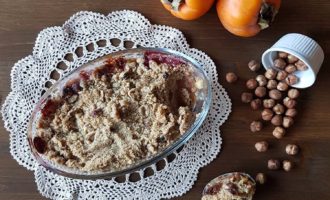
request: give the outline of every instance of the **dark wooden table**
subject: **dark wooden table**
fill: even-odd
[[[45,27],[62,25],[73,13],[83,10],[88,10],[106,14],[114,10],[129,9],[141,12],[153,23],[168,25],[180,29],[186,36],[191,46],[204,51],[213,58],[217,66],[221,84],[226,88],[233,102],[233,110],[228,121],[221,127],[223,140],[222,151],[214,161],[200,171],[198,179],[194,186],[189,192],[178,199],[200,199],[203,188],[206,183],[217,175],[232,171],[245,171],[253,175],[259,172],[265,172],[270,178],[267,184],[259,188],[255,199],[270,200],[286,199],[295,200],[325,200],[330,198],[330,108],[329,104],[330,96],[330,2],[326,0],[306,0],[302,2],[297,0],[284,1],[276,21],[271,28],[252,38],[238,38],[225,31],[219,22],[214,8],[199,20],[193,21],[183,21],[175,18],[163,9],[159,1],[153,0],[138,1],[132,0],[116,0],[71,1],[59,0],[55,1],[47,0],[0,0],[0,94],[2,104],[9,91],[10,79],[10,71],[14,63],[19,59],[30,54],[37,34]],[[244,80],[255,75],[247,70],[246,63],[251,59],[260,59],[262,52],[272,45],[278,38],[289,32],[299,32],[310,36],[319,42],[325,52],[325,60],[316,82],[311,88],[305,89],[299,102],[299,114],[294,125],[284,139],[278,140],[271,136],[271,126],[267,126],[260,134],[252,134],[248,129],[250,121],[258,118],[258,112],[251,112],[248,106],[240,103],[240,94],[244,89]],[[12,158],[9,152],[9,137],[1,121],[0,136],[0,199],[44,199],[38,192],[35,185],[33,173],[20,166]],[[290,172],[277,171],[273,172],[267,170],[266,163],[268,158],[290,159],[296,163],[296,167]],[[288,157],[284,151],[284,145],[292,142],[299,144],[302,150],[298,157]],[[271,144],[271,149],[266,153],[259,153],[254,150],[254,143],[262,139],[268,140]],[[225,72],[234,71],[239,75],[241,80],[236,85],[229,85],[224,80]]]

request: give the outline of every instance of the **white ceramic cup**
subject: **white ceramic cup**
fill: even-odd
[[[275,60],[279,51],[288,53],[295,56],[305,63],[308,67],[307,71],[297,71],[293,73],[300,79],[297,84],[292,85],[292,87],[299,88],[306,88],[311,86],[315,82],[317,74],[320,69],[324,59],[324,53],[322,49],[319,44],[312,39],[304,35],[296,33],[291,33],[285,35],[278,40],[274,45],[263,53],[262,58],[262,63],[265,69],[272,68],[276,69],[273,64],[274,58]]]

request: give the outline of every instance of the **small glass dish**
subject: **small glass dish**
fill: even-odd
[[[28,127],[28,141],[32,152],[38,163],[53,172],[68,177],[80,179],[89,179],[110,178],[132,173],[138,170],[143,169],[153,164],[166,157],[176,150],[189,140],[197,131],[202,124],[206,117],[210,107],[212,98],[210,82],[206,73],[197,61],[182,53],[170,49],[160,48],[136,48],[127,50],[119,51],[101,57],[81,66],[74,70],[65,77],[58,81],[47,91],[42,96],[32,112]],[[160,55],[164,55],[171,59],[177,59],[185,63],[188,67],[192,69],[196,82],[195,102],[193,110],[196,114],[196,118],[194,122],[188,130],[165,148],[152,156],[143,159],[119,170],[113,171],[93,171],[89,172],[70,168],[50,161],[47,157],[42,154],[38,153],[36,146],[33,139],[35,139],[37,123],[41,116],[41,111],[45,105],[48,99],[60,93],[65,85],[67,83],[71,80],[76,79],[82,71],[91,70],[104,64],[108,58],[112,58],[121,57],[126,59],[133,58],[143,58],[146,52],[152,52]]]

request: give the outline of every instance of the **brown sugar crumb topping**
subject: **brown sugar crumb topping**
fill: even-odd
[[[37,135],[34,139],[34,144],[44,156],[53,162],[71,168],[85,171],[116,170],[124,168],[157,153],[168,146],[189,129],[195,119],[196,115],[193,111],[195,95],[192,91],[196,91],[194,84],[194,77],[190,68],[183,61],[150,53],[145,55],[148,65],[145,59],[135,59],[113,58],[108,60],[104,66],[99,67],[92,71],[80,71],[80,78],[68,82],[64,88],[60,96],[49,99],[41,111],[42,116],[38,122]]]

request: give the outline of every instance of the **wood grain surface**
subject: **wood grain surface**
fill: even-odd
[[[232,35],[225,30],[219,22],[214,7],[203,17],[195,21],[184,21],[175,18],[165,11],[158,0],[93,0],[88,1],[42,0],[0,0],[0,94],[2,104],[10,89],[10,72],[14,63],[21,58],[31,54],[35,39],[39,31],[50,26],[59,26],[72,15],[76,12],[84,10],[99,12],[105,14],[117,10],[128,9],[140,12],[148,18],[152,23],[168,25],[180,29],[185,35],[191,46],[206,52],[216,62],[220,82],[227,90],[233,102],[233,110],[228,120],[221,128],[223,143],[221,152],[213,162],[200,170],[199,177],[190,192],[176,199],[200,199],[204,185],[210,180],[220,174],[233,171],[243,171],[254,175],[258,172],[265,172],[269,177],[268,183],[264,186],[258,187],[255,200],[325,200],[330,199],[330,110],[329,102],[330,96],[330,0],[285,0],[273,26],[253,38],[240,38]],[[246,65],[250,59],[260,59],[262,52],[272,45],[278,38],[289,32],[299,32],[310,36],[320,43],[325,52],[325,60],[317,78],[317,82],[311,87],[304,90],[298,106],[299,114],[285,139],[279,140],[272,138],[270,125],[257,134],[252,134],[249,130],[249,124],[252,119],[258,119],[259,112],[252,112],[249,107],[240,103],[240,94],[244,89],[244,80],[256,75],[249,71]],[[0,199],[6,200],[37,199],[44,199],[37,190],[33,174],[18,164],[11,156],[9,150],[9,136],[1,121],[0,130]],[[291,172],[275,171],[267,170],[266,163],[269,158],[289,159],[295,162],[296,166]],[[299,144],[303,150],[297,157],[288,157],[283,150],[285,145],[293,142]],[[254,148],[255,142],[263,139],[268,140],[272,146],[267,153],[258,153]],[[239,75],[240,81],[232,86],[224,81],[225,73],[233,70]]]

